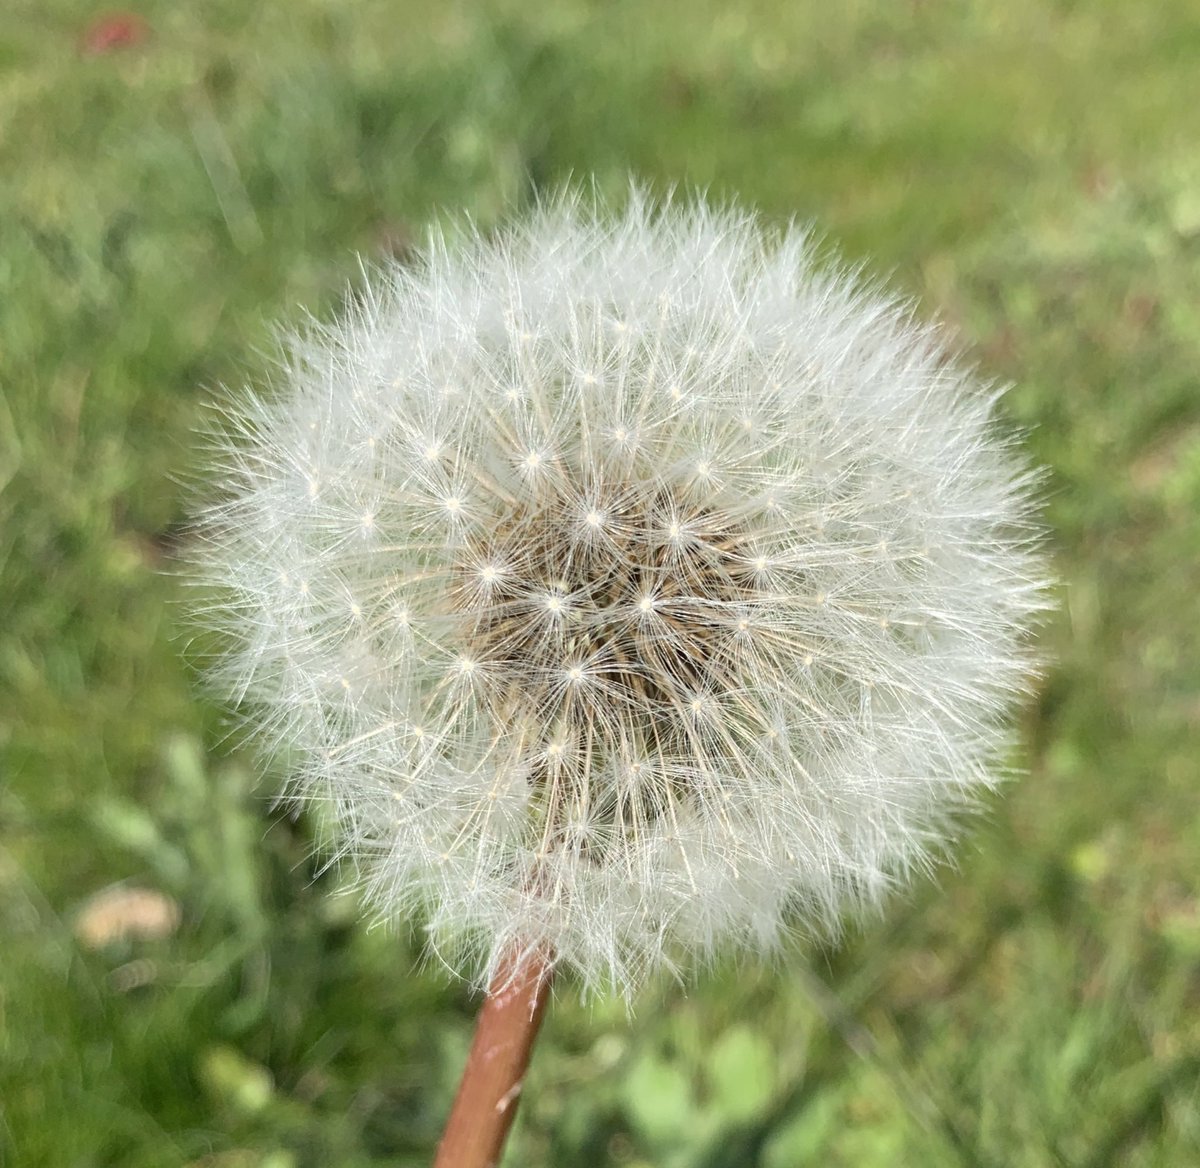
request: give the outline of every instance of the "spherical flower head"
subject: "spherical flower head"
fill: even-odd
[[[767,230],[752,213],[633,194],[622,212],[563,195],[498,234],[435,235],[416,262],[378,270],[343,318],[290,339],[280,394],[237,400],[220,438],[224,494],[202,514],[201,560],[224,592],[212,616],[235,645],[214,669],[225,690],[247,699],[266,746],[288,752],[293,796],[323,799],[336,815],[338,852],[350,859],[373,905],[387,918],[419,910],[451,967],[485,981],[511,945],[544,947],[589,990],[633,991],[650,972],[683,969],[726,949],[771,951],[788,932],[833,933],[844,914],[868,907],[942,848],[962,811],[995,781],[1009,710],[1031,675],[1026,635],[1045,598],[1029,472],[990,421],[996,392],[978,383],[901,303],[816,257],[800,229]]]

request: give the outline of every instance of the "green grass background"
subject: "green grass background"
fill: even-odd
[[[986,372],[1016,384],[1004,407],[1051,472],[1046,494],[1062,603],[1044,638],[1055,665],[1022,719],[1024,776],[990,807],[949,867],[832,950],[801,950],[777,968],[721,968],[689,987],[653,986],[630,1021],[618,1003],[581,1007],[563,984],[535,1060],[507,1165],[1103,1167],[1200,1165],[1200,599],[1200,10],[1189,0],[804,2],[464,3],[144,1],[149,39],[124,51],[86,56],[79,41],[96,10],[79,0],[8,0],[0,38],[0,1158],[6,1166],[272,1168],[427,1164],[469,1040],[475,1002],[434,968],[421,971],[419,938],[363,928],[336,875],[309,859],[313,825],[271,812],[252,760],[181,662],[184,588],[169,572],[185,506],[179,478],[199,474],[194,429],[213,386],[265,377],[273,321],[334,310],[358,259],[407,248],[432,218],[465,207],[485,225],[571,174],[620,193],[630,170],[660,188],[682,181],[820,224],[832,241],[948,321]],[[122,879],[166,892],[183,910],[172,936],[86,949],[75,928],[90,895]]]

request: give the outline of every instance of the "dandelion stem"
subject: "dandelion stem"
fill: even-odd
[[[502,961],[493,978],[479,1015],[475,1034],[456,1097],[437,1152],[433,1168],[496,1168],[519,1103],[524,1077],[548,999],[551,976],[549,960],[543,950],[516,950]]]

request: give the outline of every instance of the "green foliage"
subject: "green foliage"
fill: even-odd
[[[469,1039],[473,1003],[421,962],[418,942],[362,927],[337,875],[310,858],[314,825],[272,812],[216,706],[197,698],[178,617],[189,591],[171,572],[205,399],[220,382],[262,376],[273,320],[328,308],[363,256],[404,250],[432,217],[464,206],[484,222],[573,172],[616,190],[630,168],[660,187],[683,180],[820,223],[853,259],[868,257],[958,329],[984,369],[1017,385],[1005,405],[1043,462],[1064,607],[1044,638],[1054,663],[1024,725],[1023,777],[974,831],[958,862],[834,952],[799,951],[774,970],[714,969],[688,993],[664,984],[628,1020],[620,1007],[578,1008],[563,985],[538,1051],[508,1163],[790,1168],[791,1164],[1168,1168],[1194,1162],[1200,1140],[1198,715],[1200,708],[1200,391],[1200,139],[1187,112],[1200,105],[1200,29],[1190,3],[847,5],[714,3],[395,6],[381,3],[140,4],[149,33],[142,43],[96,55],[81,51],[92,5],[18,0],[0,34],[0,1045],[0,1161],[20,1165],[275,1168],[427,1163]],[[95,894],[117,882],[152,890],[179,907],[177,926],[83,942]]]

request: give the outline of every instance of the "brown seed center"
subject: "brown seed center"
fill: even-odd
[[[514,508],[486,532],[466,537],[456,564],[451,604],[462,621],[462,644],[484,676],[488,703],[500,723],[533,717],[542,725],[582,729],[584,723],[609,735],[650,732],[649,721],[656,721],[655,739],[675,720],[692,721],[701,706],[737,684],[737,646],[753,623],[755,607],[762,603],[761,562],[745,534],[715,509],[695,506],[669,488],[651,494],[589,502],[558,496]]]

